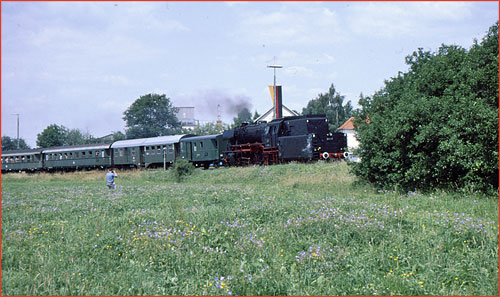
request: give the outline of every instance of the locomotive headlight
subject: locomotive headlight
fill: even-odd
[[[316,137],[315,133],[314,132],[312,136],[315,137]]]

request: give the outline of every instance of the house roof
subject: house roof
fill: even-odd
[[[261,120],[273,113],[274,109],[274,106],[273,106],[266,112],[256,119],[255,118],[254,122],[262,121]],[[286,111],[294,116],[298,116],[299,114],[292,110],[291,110],[284,105],[282,105],[284,111],[285,109]]]
[[[354,117],[350,117],[345,123],[340,126],[337,130],[354,130],[354,122],[355,118]]]

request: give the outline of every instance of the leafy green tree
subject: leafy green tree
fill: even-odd
[[[184,134],[205,135],[222,134],[224,130],[226,130],[230,128],[227,124],[218,125],[215,123],[207,123],[197,127],[192,130],[183,131]]]
[[[1,141],[1,150],[3,151],[7,151],[21,149],[30,149],[30,148],[26,143],[24,139],[20,138],[19,139],[19,147],[17,138],[12,138],[8,136],[2,136]]]
[[[117,132],[113,132],[112,136],[112,140],[113,142],[115,141],[124,140],[126,139],[126,135],[123,132],[119,131],[115,131]]]
[[[244,108],[238,112],[237,117],[234,117],[233,119],[233,123],[232,127],[236,127],[240,125],[245,122],[252,123],[253,123],[252,119],[252,115],[250,111],[246,107]]]
[[[93,137],[90,133],[86,132],[85,133],[78,129],[72,129],[67,131],[65,143],[63,144],[68,145],[78,145],[96,143],[100,142],[100,140]]]
[[[305,108],[303,108],[302,115],[325,114],[329,122],[329,128],[332,132],[339,127],[348,119],[352,116],[353,112],[353,108],[349,100],[345,105],[344,102],[345,96],[339,94],[336,90],[333,84],[330,85],[328,93],[324,94],[320,93],[317,98],[310,100]]]
[[[385,87],[370,97],[361,97],[359,102],[362,108],[358,114],[357,122],[361,162],[353,165],[356,175],[383,188],[398,188],[404,190],[432,190],[437,188],[450,189],[459,188],[486,191],[498,187],[498,23],[493,26],[480,44],[476,44],[468,51],[460,47],[443,45],[434,53],[420,49],[405,59],[410,69],[385,82]]]
[[[123,119],[126,121],[126,134],[128,139],[170,135],[179,133],[181,128],[181,124],[176,115],[177,109],[172,104],[170,100],[166,95],[152,94],[147,94],[135,100],[132,104],[124,113]]]
[[[255,121],[255,120],[261,116],[257,111],[258,110],[255,110],[252,120],[254,123]]]
[[[61,146],[67,144],[67,139],[68,129],[61,125],[52,124],[45,128],[41,133],[37,134],[37,146],[43,148],[54,146]]]

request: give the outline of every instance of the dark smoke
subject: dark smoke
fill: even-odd
[[[217,106],[220,105],[220,114],[223,120],[227,120],[237,116],[238,112],[246,108],[252,113],[252,105],[250,97],[243,95],[231,95],[219,90],[208,90],[204,91],[199,91],[198,94],[186,96],[180,100],[175,100],[175,106],[195,106],[195,115],[197,119],[206,120],[216,120],[218,113]]]

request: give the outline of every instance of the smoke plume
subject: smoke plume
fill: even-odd
[[[198,94],[182,96],[184,98],[176,98],[175,103],[176,106],[195,106],[195,115],[197,119],[204,120],[215,121],[219,111],[221,116],[222,120],[227,121],[232,120],[239,112],[245,108],[252,112],[252,105],[250,97],[243,95],[231,95],[219,90],[208,90],[204,91],[199,91]],[[220,108],[218,112],[218,105],[220,105]]]

